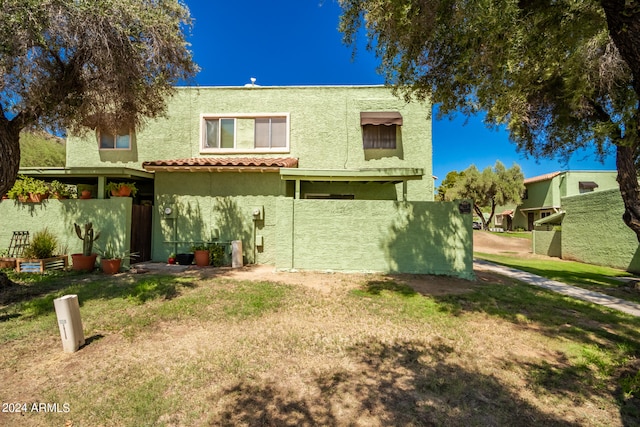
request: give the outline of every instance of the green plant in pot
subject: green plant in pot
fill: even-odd
[[[99,238],[100,233],[94,233],[93,227],[91,222],[84,224],[84,235],[81,228],[78,224],[74,223],[74,227],[77,235],[83,242],[83,250],[82,254],[73,254],[71,255],[73,262],[73,269],[77,271],[92,271],[94,270],[97,257],[97,253],[93,253],[93,243]]]
[[[77,194],[76,185],[65,184],[59,181],[55,180],[50,183],[51,192],[56,199],[64,199],[75,198]]]
[[[108,242],[104,249],[98,249],[98,254],[99,252],[101,258],[100,263],[102,271],[106,274],[115,274],[119,272],[122,264],[122,261],[127,255],[119,252],[111,242]]]
[[[46,228],[33,234],[29,245],[22,254],[22,257],[28,259],[45,259],[52,258],[58,246],[58,240],[56,236]]]
[[[21,202],[25,202],[28,201],[29,195],[28,189],[25,184],[23,177],[19,176],[16,180],[12,188],[8,191],[7,195],[10,199],[17,200]]]
[[[210,261],[209,258],[209,249],[208,245],[203,243],[204,244],[199,244],[192,246],[192,251],[194,252],[194,256],[195,262],[197,266],[202,267],[208,266]]]
[[[135,196],[138,190],[134,182],[109,182],[105,187],[106,191],[110,192],[111,196],[118,197],[124,197]]]
[[[48,198],[50,190],[49,185],[45,181],[27,176],[22,178],[24,189],[29,195],[29,201],[38,203]]]

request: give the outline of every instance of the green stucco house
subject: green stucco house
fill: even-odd
[[[241,241],[245,263],[269,264],[283,270],[298,269],[427,273],[472,277],[471,215],[460,207],[464,202],[433,202],[431,105],[424,103],[408,103],[392,95],[389,89],[382,86],[246,87],[180,87],[169,101],[166,117],[148,122],[142,129],[121,129],[116,136],[96,129],[86,136],[69,136],[65,169],[29,169],[20,172],[90,187],[95,197],[89,200],[52,200],[27,208],[16,203],[0,203],[0,215],[18,214],[12,229],[33,229],[35,225],[19,211],[46,223],[63,222],[57,227],[71,231],[72,222],[90,220],[120,246],[143,254],[143,259],[165,261],[170,253],[188,252],[196,243]],[[139,191],[134,199],[109,198],[104,187],[110,182],[136,181]],[[68,236],[62,239],[73,251],[79,242]],[[0,232],[0,248],[9,236]]]
[[[513,212],[513,227],[533,231],[536,221],[552,216],[556,217],[563,211],[561,198],[565,197],[618,188],[616,179],[617,171],[561,171],[525,179],[525,191],[522,202]]]

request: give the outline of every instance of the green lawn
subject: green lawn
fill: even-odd
[[[99,425],[120,426],[364,425],[368,426],[407,425],[627,426],[640,424],[640,319],[509,280],[479,280],[475,282],[440,277],[293,273],[283,273],[273,281],[226,278],[213,274],[160,275],[154,274],[108,276],[64,273],[40,276],[13,275],[20,287],[0,290],[0,357],[0,401],[28,404],[59,403],[61,411],[14,413],[0,412],[1,426]],[[87,345],[75,354],[63,354],[52,299],[68,293],[78,294]],[[451,285],[452,293],[429,292],[431,283]]]
[[[532,273],[543,277],[621,298],[640,303],[640,291],[629,286],[625,282],[615,279],[622,277],[633,277],[633,275],[625,271],[612,268],[556,259],[541,259],[519,258],[510,256],[479,253],[474,253],[474,256],[483,259]]]

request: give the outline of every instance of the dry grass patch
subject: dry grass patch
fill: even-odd
[[[0,356],[0,372],[4,380],[0,396],[3,402],[68,402],[69,413],[0,414],[0,425],[125,425],[129,426],[375,425],[623,425],[638,421],[637,394],[623,392],[623,386],[633,391],[633,369],[638,353],[638,320],[483,273],[475,283],[440,277],[282,273],[243,274],[216,271],[214,275],[125,277],[114,282],[85,284],[82,315],[89,344],[75,354],[62,354],[53,312],[34,313],[25,309],[49,294],[4,306],[4,314],[16,314],[0,322],[3,350]],[[79,289],[61,284],[57,292]]]

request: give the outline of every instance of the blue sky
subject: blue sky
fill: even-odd
[[[302,0],[250,1],[184,0],[191,12],[194,24],[190,41],[195,60],[202,69],[196,78],[196,84],[203,86],[239,86],[249,83],[251,77],[255,77],[257,84],[266,86],[307,85],[384,84],[383,78],[375,71],[379,63],[372,54],[366,51],[363,38],[354,57],[351,48],[342,44],[342,35],[337,29],[341,9],[336,0]],[[509,142],[507,131],[488,129],[477,116],[467,120],[462,115],[451,121],[433,119],[433,172],[438,178],[437,187],[449,171],[465,169],[473,163],[481,170],[499,160],[509,167],[515,162],[520,165],[526,178],[559,170],[615,170],[615,156],[611,154],[600,164],[591,153],[574,154],[567,165],[555,160],[535,160],[517,152],[514,144]]]

